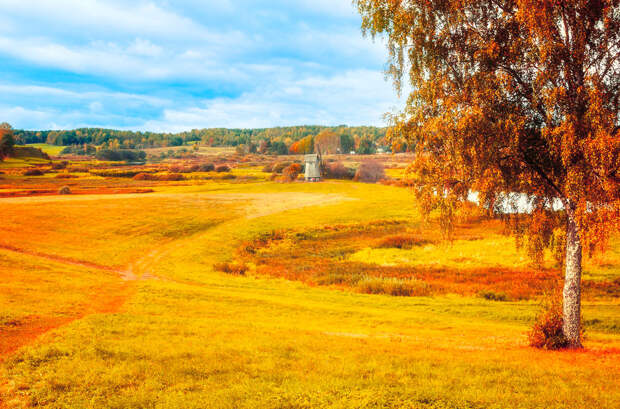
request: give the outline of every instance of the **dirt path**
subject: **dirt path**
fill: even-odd
[[[0,362],[25,345],[29,344],[36,340],[40,335],[88,315],[98,313],[112,313],[118,311],[133,292],[129,282],[138,279],[132,272],[118,269],[89,262],[20,249],[6,244],[0,244],[0,249],[25,255],[44,259],[68,265],[84,267],[91,269],[117,273],[123,281],[97,288],[97,296],[86,300],[80,311],[61,316],[50,316],[42,312],[41,314],[31,315],[14,322],[10,322],[4,325],[0,334]]]
[[[56,255],[52,255],[34,251],[22,249],[9,245],[0,243],[0,249],[6,250],[22,254],[46,259],[64,264],[72,265],[111,272],[116,272],[125,282],[138,279],[132,271],[122,270],[85,261],[77,260]]]
[[[90,262],[20,248],[0,243],[0,249],[70,265],[108,272],[113,272],[119,275],[122,282],[104,289],[78,313],[64,317],[55,317],[42,315],[33,315],[5,327],[0,335],[0,362],[23,346],[31,343],[44,333],[94,313],[117,313],[135,290],[134,282],[142,280],[156,280],[175,281],[158,277],[153,272],[158,262],[165,256],[187,244],[186,240],[180,239],[166,244],[152,250],[144,256],[122,269],[97,264]],[[192,194],[154,194],[149,197],[175,197],[191,195],[198,195],[202,198],[226,202],[246,201],[245,216],[240,219],[232,219],[233,224],[241,221],[266,216],[284,211],[310,206],[334,204],[349,199],[341,195],[333,194],[287,193],[278,193],[244,194],[240,193]],[[115,194],[117,195],[50,196],[24,197],[5,199],[0,199],[0,203],[39,203],[74,200],[78,201],[108,199],[128,199],[145,196],[138,194]],[[200,235],[208,235],[212,233],[208,231]]]
[[[53,195],[31,196],[0,198],[0,204],[17,204],[40,203],[60,202],[77,201],[89,201],[113,199],[119,200],[124,199],[142,198],[155,196],[162,197],[171,196],[169,197],[180,195],[178,194],[151,193],[147,194],[143,193],[120,193],[118,194],[91,194],[69,195]]]
[[[245,209],[246,219],[252,219],[291,210],[299,209],[304,207],[330,205],[353,199],[339,194],[306,193],[288,192],[280,193],[231,193],[209,194],[205,196],[206,198],[227,201],[249,201]]]
[[[31,204],[80,201],[115,200],[154,198],[169,198],[196,197],[227,202],[248,201],[247,218],[259,217],[288,210],[310,206],[334,204],[346,200],[354,200],[345,196],[338,194],[304,193],[292,192],[268,193],[178,193],[161,193],[155,192],[147,195],[140,193],[116,194],[73,195],[36,196],[0,198],[0,204]]]

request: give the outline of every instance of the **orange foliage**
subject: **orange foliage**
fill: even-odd
[[[322,155],[325,154],[333,154],[340,153],[341,147],[340,136],[333,132],[328,130],[324,130],[317,135],[314,139],[314,143],[315,151],[316,152]]]
[[[308,136],[292,144],[289,149],[291,153],[298,154],[302,154],[313,153],[314,145],[314,139],[312,136]]]
[[[463,0],[428,1],[356,0],[366,30],[372,34],[385,33],[390,51],[390,72],[400,90],[402,78],[410,79],[412,91],[405,112],[392,118],[395,126],[392,137],[405,137],[419,152],[412,166],[413,186],[428,211],[437,210],[449,231],[457,206],[467,201],[470,191],[478,192],[482,204],[493,210],[507,191],[526,195],[532,208],[539,211],[552,209],[554,200],[559,200],[564,208],[562,224],[566,227],[566,278],[564,308],[567,335],[574,346],[578,346],[579,296],[582,246],[594,248],[620,227],[620,64],[620,18],[618,1],[552,1],[520,0],[504,2]],[[549,241],[541,237],[532,240],[534,249]],[[540,230],[531,230],[535,237]]]
[[[302,169],[301,165],[297,163],[294,163],[289,166],[283,170],[283,177],[285,181],[290,182],[295,181],[297,178]]]

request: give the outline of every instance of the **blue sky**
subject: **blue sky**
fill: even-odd
[[[350,0],[159,0],[143,1],[91,0],[0,0],[0,120],[22,129],[63,129],[90,126],[159,131],[177,131],[209,127],[263,127],[311,124],[384,125],[383,114],[398,107],[399,101],[390,82],[385,80],[383,71],[387,53],[383,43],[361,36],[360,19]]]

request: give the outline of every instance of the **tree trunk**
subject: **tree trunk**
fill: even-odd
[[[566,251],[565,282],[563,292],[563,332],[569,343],[569,347],[574,348],[579,348],[582,346],[580,337],[581,321],[581,281],[582,259],[582,249],[579,231],[579,227],[574,216],[574,209],[570,208],[570,203],[566,210],[568,218],[567,224],[566,243]]]

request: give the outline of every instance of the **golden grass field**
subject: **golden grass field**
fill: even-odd
[[[17,408],[601,408],[620,408],[620,241],[613,237],[608,253],[585,260],[584,289],[585,350],[547,352],[528,347],[527,333],[538,310],[542,289],[532,283],[556,284],[561,273],[548,255],[541,269],[535,268],[494,221],[477,221],[461,226],[452,245],[439,240],[435,226],[423,222],[413,196],[406,188],[339,181],[285,184],[267,181],[256,166],[233,169],[232,174],[257,177],[248,181],[191,179],[180,182],[140,182],[129,179],[96,177],[80,172],[72,187],[98,194],[47,194],[0,198],[0,408]],[[1,182],[3,189],[19,191],[63,184],[50,175],[25,179],[8,171]],[[386,236],[412,234],[422,243],[407,249],[381,246]],[[225,274],[214,267],[224,263],[241,264],[248,270],[244,275]],[[152,193],[107,193],[102,187],[119,189],[150,188]],[[405,287],[414,296],[392,296],[389,289]],[[507,295],[504,302],[484,298],[487,293]]]

